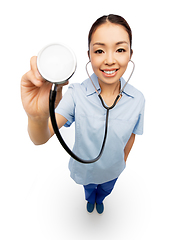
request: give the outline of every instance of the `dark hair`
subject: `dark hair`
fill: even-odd
[[[105,15],[97,19],[92,26],[89,32],[88,39],[88,49],[90,49],[90,44],[93,33],[95,32],[98,27],[107,22],[108,22],[120,25],[124,27],[128,33],[130,42],[130,49],[132,49],[132,32],[130,27],[126,20],[122,17],[118,15],[115,15],[111,14],[109,15]]]

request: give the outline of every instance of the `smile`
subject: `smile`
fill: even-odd
[[[107,74],[112,74],[116,72],[116,70],[112,70],[114,71],[103,71]]]
[[[110,70],[108,69],[104,69],[106,70],[101,70],[105,76],[114,76],[112,75],[116,76],[115,75],[118,70],[119,69],[114,69]]]

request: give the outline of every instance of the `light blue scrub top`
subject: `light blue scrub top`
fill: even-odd
[[[71,178],[78,184],[86,185],[91,183],[100,184],[117,178],[125,168],[124,153],[124,148],[132,133],[141,135],[143,132],[143,121],[145,100],[143,94],[131,85],[127,84],[120,100],[116,105],[109,113],[108,133],[105,148],[102,157],[97,162],[89,164],[84,164],[70,158],[69,165],[69,169],[71,174]],[[106,114],[106,110],[102,105],[100,100],[89,78],[82,83],[71,84],[59,104],[56,110],[57,113],[65,117],[68,121],[64,126],[70,126],[75,120],[75,143],[72,151],[81,158],[85,160],[89,160],[94,158],[99,154],[104,136]],[[91,77],[98,91],[101,91],[97,77],[94,73]],[[121,87],[125,85],[125,80],[121,77]]]

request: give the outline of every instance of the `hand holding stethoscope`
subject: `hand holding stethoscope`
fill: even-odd
[[[30,71],[29,71],[25,74],[23,76],[21,80],[21,95],[23,106],[27,114],[30,119],[37,119],[40,121],[44,120],[49,118],[49,98],[50,90],[52,86],[52,83],[47,82],[40,74],[37,67],[37,57],[35,56],[31,58],[30,63]],[[56,101],[55,105],[57,105],[61,99],[62,97],[62,91],[61,91],[63,86],[68,84],[68,82],[58,85]]]

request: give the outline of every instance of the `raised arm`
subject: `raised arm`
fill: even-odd
[[[38,71],[37,66],[37,57],[35,56],[31,58],[30,62],[31,70],[24,75],[21,80],[21,97],[23,106],[27,114],[28,118],[28,131],[30,138],[34,144],[38,145],[43,144],[49,140],[54,133],[50,122],[49,115],[49,94],[52,84],[47,82],[43,79]],[[67,119],[60,115],[56,113],[57,124],[60,129],[67,121]],[[68,83],[58,86],[57,91],[57,96],[55,105],[57,106],[62,98],[62,87]]]

